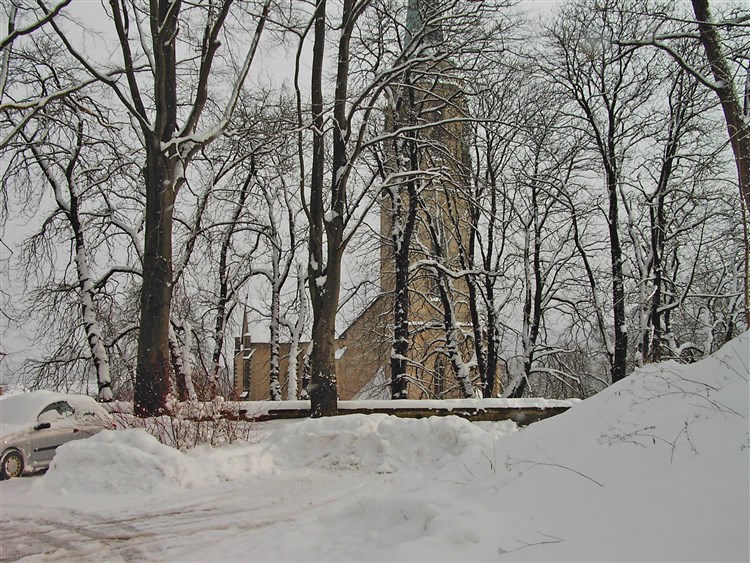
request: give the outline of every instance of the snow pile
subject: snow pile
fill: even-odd
[[[102,523],[102,532],[121,538],[122,521],[131,525],[129,549],[136,545],[140,551],[109,552],[113,544],[86,552],[88,559],[122,559],[306,561],[369,560],[406,561],[476,560],[481,561],[748,561],[750,438],[748,431],[748,374],[750,362],[750,333],[744,334],[707,359],[691,366],[667,363],[647,367],[560,415],[516,431],[507,423],[472,423],[453,417],[412,420],[379,415],[353,415],[317,420],[277,421],[266,424],[262,443],[218,448],[203,447],[183,454],[160,444],[141,431],[109,432],[63,446],[45,478],[1,482],[3,510],[14,520],[1,519],[4,529],[18,520],[18,542],[12,532],[4,535],[5,556],[43,554],[45,559],[75,559],[76,552],[42,544],[30,552],[27,528],[37,522],[62,522],[54,537],[64,539],[71,512],[84,521]],[[44,538],[46,528],[32,537]]]
[[[505,468],[492,479],[500,491],[496,500],[514,507],[512,516],[505,514],[495,520],[501,531],[497,536],[500,551],[513,560],[702,560],[748,560],[750,441],[748,430],[748,383],[750,363],[750,333],[745,333],[705,360],[688,366],[670,362],[646,367],[561,416],[534,425],[503,443]]]
[[[143,429],[128,429],[116,431],[103,431],[88,439],[69,442],[58,449],[48,472],[38,486],[42,490],[54,494],[122,495],[131,496],[135,493],[156,493],[185,489],[237,479],[241,477],[271,473],[275,468],[269,456],[256,446],[230,447],[214,449],[209,446],[198,447],[186,453],[163,444]]]
[[[461,459],[475,459],[484,455],[484,450],[493,448],[494,441],[517,428],[508,420],[484,430],[465,420],[455,417],[406,420],[386,415],[350,415],[342,417],[317,420],[301,420],[270,433],[262,443],[215,449],[205,445],[185,453],[161,443],[143,430],[104,431],[89,439],[71,442],[59,448],[52,465],[40,487],[54,494],[118,494],[147,493],[184,488],[247,477],[297,471],[355,472],[377,474],[405,470],[436,471]]]
[[[282,428],[267,439],[265,445],[278,469],[316,469],[328,471],[355,471],[363,473],[388,473],[407,470],[434,471],[457,462],[482,456],[484,450],[493,450],[495,440],[516,429],[515,423],[507,421],[488,426],[487,431],[459,417],[434,417],[423,419],[403,419],[383,414],[355,415],[317,420],[306,420]]]
[[[438,475],[430,475],[430,464],[425,464],[425,482],[400,487],[397,494],[366,493],[327,513],[305,530],[305,537],[324,538],[319,549],[313,542],[284,555],[288,558],[324,560],[331,551],[337,560],[419,560],[608,561],[615,560],[748,561],[750,445],[748,430],[748,387],[749,341],[747,333],[707,359],[691,367],[669,362],[643,369],[560,416],[540,422],[496,442],[493,449],[484,441],[482,456],[458,457]],[[419,443],[404,440],[402,455],[419,451]]]
[[[214,481],[215,477],[201,464],[195,463],[195,459],[173,448],[164,445],[143,430],[129,429],[117,431],[103,431],[88,439],[70,442],[58,448],[50,469],[43,481],[43,487],[51,493],[66,494],[128,494],[147,493],[166,488],[189,488],[208,481]]]

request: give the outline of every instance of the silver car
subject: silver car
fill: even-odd
[[[48,468],[58,446],[70,441],[89,437],[104,429],[114,429],[115,425],[107,411],[92,398],[84,395],[71,395],[45,391],[34,392],[8,396],[0,399],[0,479],[5,479]]]

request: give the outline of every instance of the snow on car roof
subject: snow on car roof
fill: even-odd
[[[93,398],[83,395],[73,395],[44,390],[38,390],[33,392],[11,395],[3,398],[0,402],[0,425],[25,425],[35,420],[43,408],[54,402],[66,400],[75,410],[90,408],[98,409],[98,405]]]

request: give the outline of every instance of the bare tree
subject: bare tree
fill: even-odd
[[[108,14],[118,41],[127,85],[121,85],[96,63],[80,53],[64,29],[53,20],[49,23],[68,50],[91,76],[111,87],[117,99],[133,118],[145,149],[144,177],[146,190],[145,236],[137,374],[134,403],[137,415],[153,415],[162,411],[166,405],[170,366],[169,335],[173,275],[172,252],[172,225],[174,205],[180,189],[186,181],[186,169],[197,152],[221,135],[229,123],[254,56],[269,13],[270,0],[263,3],[257,16],[249,14],[257,23],[241,67],[235,74],[221,119],[209,126],[201,122],[208,99],[213,66],[222,43],[220,37],[229,14],[236,9],[234,0],[225,0],[209,6],[192,5],[181,1],[159,0],[150,3],[147,11],[127,0],[110,0]],[[178,44],[198,48],[201,64],[194,71],[192,84],[180,84],[182,63],[178,58]],[[197,26],[204,30],[194,46],[186,31]],[[154,79],[148,87],[140,77],[141,64]],[[186,95],[192,99],[188,106],[182,105],[181,98]],[[133,51],[140,44],[142,51]]]
[[[44,220],[40,231],[27,241],[23,259],[26,267],[48,273],[50,280],[33,290],[35,297],[31,307],[33,313],[46,310],[42,303],[59,303],[67,296],[79,305],[79,313],[66,320],[60,320],[70,334],[66,346],[54,349],[55,337],[51,338],[52,356],[33,362],[36,380],[40,382],[60,367],[78,362],[90,363],[97,382],[99,399],[104,402],[113,400],[108,338],[101,320],[103,302],[112,298],[113,278],[121,274],[132,275],[138,272],[137,266],[117,265],[111,257],[126,239],[112,235],[113,224],[105,207],[103,193],[124,179],[124,173],[134,164],[119,149],[117,141],[121,125],[110,121],[111,115],[104,109],[97,107],[92,98],[79,93],[48,104],[19,130],[18,141],[6,146],[7,167],[3,179],[4,187],[20,191],[29,189],[30,205],[37,205],[43,210]],[[70,263],[75,271],[74,282],[67,280],[67,266],[57,260],[49,251],[49,245],[71,240]],[[81,330],[88,347],[88,355],[77,346],[70,346]],[[97,276],[96,259],[108,257],[111,265]],[[46,184],[49,197],[42,198],[38,188]],[[32,288],[37,275],[27,277],[27,285]],[[53,202],[52,210],[47,214],[45,201]],[[59,273],[55,271],[64,265],[65,269]],[[48,320],[45,328],[55,322]],[[51,318],[60,318],[58,313]]]
[[[80,80],[62,84],[58,80],[55,84],[56,88],[45,89],[41,94],[32,90],[24,92],[22,88],[13,88],[11,93],[7,89],[9,76],[15,81],[18,77],[14,76],[14,72],[12,59],[14,43],[37,32],[52,21],[70,4],[72,0],[62,0],[49,9],[38,6],[34,3],[20,0],[12,0],[4,4],[3,9],[7,18],[6,34],[0,36],[0,112],[6,113],[11,112],[18,115],[10,122],[8,130],[0,140],[0,149],[6,146],[24,127],[30,120],[50,102],[59,99],[79,90],[92,81],[90,80]]]
[[[463,362],[459,350],[467,339],[454,330],[457,310],[463,318],[464,303],[457,307],[454,300],[458,293],[444,284],[451,307],[434,309],[430,300],[439,300],[438,293],[428,295],[441,274],[432,267],[436,259],[446,268],[459,270],[463,267],[455,260],[458,247],[466,245],[458,233],[468,232],[468,223],[455,224],[457,217],[467,209],[470,189],[468,103],[472,82],[496,50],[496,37],[504,31],[495,5],[485,5],[481,11],[465,10],[451,2],[411,0],[402,18],[381,19],[395,24],[395,30],[382,23],[378,29],[388,44],[402,45],[414,54],[404,62],[408,67],[387,87],[385,112],[381,169],[384,180],[381,216],[381,261],[387,271],[381,273],[381,290],[392,296],[393,333],[391,349],[391,397],[406,398],[408,382],[429,393],[419,373],[430,371],[428,365],[409,352],[414,341],[435,328],[423,317],[429,309],[444,333],[442,355],[454,356],[450,363],[456,376],[461,378],[474,368],[474,362]],[[431,228],[438,237],[448,234],[439,256],[433,253]],[[460,386],[465,392],[474,385],[468,381]],[[435,224],[429,225],[429,215],[434,216]],[[441,376],[434,369],[433,378]]]
[[[269,321],[270,339],[270,392],[272,400],[282,400],[282,390],[280,384],[280,352],[281,328],[285,325],[292,329],[293,341],[298,347],[301,327],[299,323],[305,314],[300,309],[300,321],[293,324],[282,315],[282,307],[283,291],[296,261],[300,243],[298,219],[301,214],[300,202],[295,202],[286,180],[286,171],[293,168],[289,166],[290,155],[278,155],[284,151],[279,150],[273,160],[274,175],[260,182],[260,189],[263,200],[266,216],[260,219],[262,225],[261,236],[270,254],[270,268],[255,268],[256,272],[266,278],[271,287],[271,297]],[[288,366],[296,365],[296,350],[290,350]],[[296,376],[287,382],[291,385],[289,396],[296,394]],[[300,306],[305,305],[300,301]]]
[[[620,228],[620,186],[622,182],[624,160],[640,136],[643,124],[638,122],[639,110],[653,94],[651,83],[654,72],[653,58],[616,44],[617,39],[643,26],[642,18],[625,6],[611,2],[593,5],[581,1],[564,6],[559,15],[554,28],[549,30],[550,43],[553,59],[548,70],[550,79],[558,82],[578,108],[578,117],[598,156],[604,173],[607,198],[606,215],[609,235],[612,293],[612,328],[614,333],[611,372],[612,381],[616,382],[626,376],[628,343],[622,245]]]
[[[470,224],[468,247],[461,252],[463,268],[475,272],[468,277],[470,306],[477,366],[483,385],[483,397],[491,397],[496,392],[500,359],[500,339],[498,315],[515,291],[515,284],[503,292],[498,285],[499,278],[505,277],[503,264],[508,248],[515,196],[508,188],[515,152],[522,143],[519,139],[527,107],[534,112],[533,97],[526,99],[523,94],[526,90],[517,88],[517,84],[527,77],[527,71],[518,60],[510,64],[498,65],[476,82],[476,93],[472,98],[472,114],[482,119],[473,124],[472,140],[473,192],[469,200]]]
[[[736,167],[743,218],[745,249],[745,324],[750,327],[750,239],[747,215],[750,205],[750,109],[750,64],[747,57],[750,17],[742,11],[715,22],[708,0],[691,0],[695,21],[669,13],[665,14],[652,10],[645,10],[643,16],[650,19],[652,27],[649,33],[634,34],[620,38],[620,44],[636,48],[649,45],[668,53],[677,64],[701,84],[716,94],[722,108]],[[705,64],[696,63],[690,55],[690,41],[701,44],[705,57]],[[733,47],[727,50],[727,35]],[[744,94],[741,87],[737,85],[744,82]]]

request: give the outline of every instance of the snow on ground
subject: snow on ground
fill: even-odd
[[[263,561],[309,560],[408,561],[748,561],[749,496],[748,369],[750,362],[750,333],[746,333],[706,360],[690,366],[666,363],[645,368],[566,412],[518,431],[512,423],[471,423],[455,417],[409,420],[380,415],[349,415],[331,419],[270,422],[258,429],[264,439],[256,444],[215,448],[203,447],[183,453],[162,445],[140,430],[108,432],[63,446],[46,476],[0,482],[0,559],[56,560]]]

